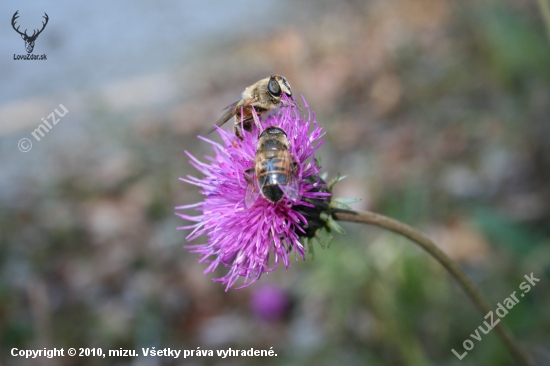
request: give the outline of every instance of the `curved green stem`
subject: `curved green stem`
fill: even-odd
[[[539,7],[542,14],[542,16],[546,29],[549,43],[550,41],[550,0],[538,0]]]
[[[374,225],[397,233],[411,240],[420,246],[444,266],[447,270],[457,281],[484,316],[492,311],[490,304],[485,300],[476,286],[461,268],[450,258],[433,243],[434,242],[421,232],[412,227],[391,218],[371,212],[346,210],[335,210],[332,215],[336,220],[362,223]],[[514,339],[512,335],[501,320],[494,328],[499,336],[506,346],[516,359],[521,366],[532,366],[533,364],[528,356]]]

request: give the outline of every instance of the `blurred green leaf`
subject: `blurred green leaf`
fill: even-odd
[[[525,256],[544,240],[544,235],[540,232],[531,227],[513,222],[490,208],[479,208],[474,211],[474,219],[476,223],[488,239],[498,248],[503,248],[520,255]]]

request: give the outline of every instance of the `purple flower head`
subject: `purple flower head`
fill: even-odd
[[[293,250],[295,258],[305,259],[305,249],[300,240],[308,225],[307,214],[303,214],[296,208],[309,209],[314,208],[312,201],[318,202],[327,200],[330,194],[319,187],[325,186],[318,177],[320,167],[313,158],[314,152],[325,142],[320,139],[324,133],[304,100],[307,117],[301,116],[300,111],[291,100],[286,99],[279,111],[263,120],[259,118],[261,131],[271,126],[279,127],[286,132],[289,142],[289,150],[296,163],[296,174],[299,185],[299,199],[293,202],[286,196],[275,204],[261,196],[249,207],[244,203],[247,186],[246,171],[254,167],[254,159],[258,142],[258,132],[256,127],[249,133],[243,130],[243,140],[238,140],[232,133],[216,128],[223,141],[219,144],[202,137],[198,137],[212,145],[215,156],[206,158],[206,162],[201,162],[186,151],[192,165],[203,174],[203,178],[188,177],[180,180],[200,187],[205,199],[198,203],[175,208],[184,209],[194,208],[202,214],[195,217],[180,213],[176,215],[195,223],[178,229],[193,229],[186,239],[190,241],[202,235],[206,235],[208,239],[206,244],[185,246],[193,252],[201,255],[199,262],[210,262],[204,273],[213,272],[220,263],[230,269],[226,275],[213,280],[226,284],[226,291],[235,284],[239,277],[244,277],[244,284],[241,288],[249,285],[260,278],[261,274],[275,270],[281,261],[286,268],[290,267],[289,254]]]

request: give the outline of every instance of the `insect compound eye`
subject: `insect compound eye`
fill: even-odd
[[[286,132],[281,128],[273,126],[266,128],[265,132],[273,135],[277,135],[277,134],[281,135],[285,135],[286,137]]]
[[[270,134],[281,134],[286,136],[286,132],[282,129],[277,127],[269,127],[268,130]]]
[[[268,84],[268,89],[271,94],[276,97],[281,96],[281,94],[282,92],[279,84],[275,78],[271,77]]]
[[[278,127],[277,127],[272,126],[268,127],[263,131],[260,133],[259,138],[260,138],[268,134],[282,134],[285,136],[287,136],[285,131]]]

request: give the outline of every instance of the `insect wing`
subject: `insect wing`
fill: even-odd
[[[290,173],[287,178],[289,180],[284,184],[280,184],[279,187],[283,192],[292,202],[296,202],[300,198],[299,183],[296,176],[296,169],[292,161],[289,157],[283,160],[283,162],[285,171],[291,172]]]
[[[288,184],[284,185],[279,185],[279,187],[283,192],[292,202],[297,202],[300,197],[299,184],[295,176],[290,176],[289,179]]]
[[[239,102],[234,102],[236,103],[233,103],[227,107],[226,108],[227,110],[220,118],[215,124],[215,126],[221,126],[234,116],[236,115],[236,108],[235,108],[238,103]],[[214,125],[209,131],[208,134],[212,133],[215,129]]]
[[[248,208],[252,207],[258,198],[260,194],[260,189],[262,189],[258,187],[257,179],[255,173],[251,173],[246,179],[247,181],[247,185],[245,193],[245,207]]]

